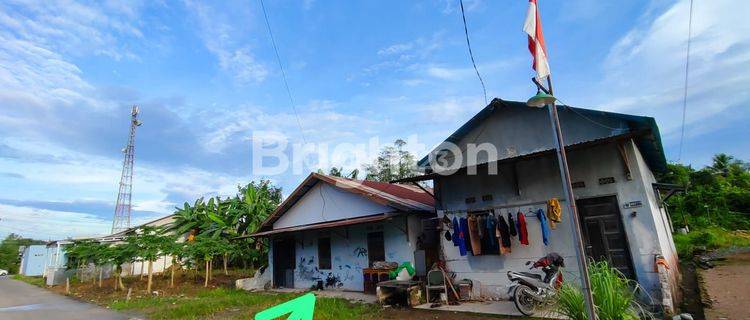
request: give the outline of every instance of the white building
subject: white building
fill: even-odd
[[[277,287],[307,289],[317,286],[328,289],[374,292],[374,283],[388,278],[382,273],[368,271],[376,261],[385,261],[398,263],[409,262],[422,272],[437,258],[437,240],[424,237],[422,220],[434,218],[433,198],[427,190],[411,185],[402,185],[371,181],[362,181],[311,173],[269,217],[252,237],[268,237],[270,245],[268,270],[272,272],[272,286]]]
[[[569,204],[565,203],[559,169],[554,149],[554,137],[547,109],[531,108],[522,103],[496,99],[445,140],[463,151],[470,150],[472,144],[479,145],[486,143],[495,147],[498,153],[480,152],[475,160],[465,152],[461,156],[464,160],[455,173],[438,172],[428,156],[418,163],[427,171],[426,175],[401,182],[433,180],[438,218],[464,218],[470,215],[488,214],[501,215],[506,219],[509,212],[516,218],[519,211],[525,215],[530,245],[522,245],[516,236],[511,241],[511,253],[490,252],[486,254],[462,256],[453,242],[440,237],[442,257],[450,270],[457,273],[457,279],[471,279],[483,298],[508,298],[509,281],[506,275],[507,270],[523,271],[528,269],[524,262],[537,259],[552,251],[565,257],[569,279],[578,275]],[[678,259],[672,238],[670,217],[661,204],[654,173],[666,170],[666,163],[657,126],[653,118],[558,106],[560,120],[568,154],[568,162],[588,257],[599,260],[604,259],[641,285],[644,302],[662,306],[669,311],[676,302],[679,279]],[[546,201],[552,198],[562,199],[562,222],[550,231],[549,244],[545,245],[542,240],[540,220],[533,214],[539,209],[546,210]],[[436,156],[438,161],[453,162],[453,156]],[[437,155],[448,146],[443,144],[431,152]],[[487,173],[491,166],[498,166],[497,174]],[[656,263],[661,256],[669,269]]]

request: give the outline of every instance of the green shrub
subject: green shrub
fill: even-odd
[[[605,320],[639,319],[638,311],[643,310],[635,299],[634,290],[638,285],[624,277],[618,270],[610,267],[605,261],[589,263],[589,275],[591,282],[591,288],[598,319]],[[557,312],[573,320],[587,320],[583,296],[579,288],[566,282],[558,293],[556,307]]]
[[[679,256],[684,259],[689,259],[695,253],[695,248],[700,246],[709,249],[717,249],[731,247],[746,247],[750,246],[750,234],[745,231],[732,231],[719,227],[713,226],[702,229],[693,231],[687,234],[675,234],[673,238]]]

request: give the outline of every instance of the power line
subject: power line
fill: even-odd
[[[465,34],[468,50],[471,60],[473,67],[480,82],[482,87],[484,98],[485,104],[487,104],[487,94],[484,82],[480,74],[476,65],[471,46],[468,31],[464,7],[463,0],[459,0]]]
[[[689,18],[688,31],[687,48],[685,70],[683,104],[682,121],[679,148],[677,161],[680,161],[682,155],[684,138],[686,117],[687,98],[688,92],[689,67],[692,32],[693,7],[693,0],[690,1]]]
[[[296,104],[290,89],[283,66],[278,50],[271,28],[268,17],[267,12],[263,0],[259,0],[261,5],[265,22],[269,35],[282,76],[283,82],[289,99],[291,104],[291,107],[295,115],[296,121],[300,130],[302,139],[305,144],[307,144],[307,141],[305,137],[305,132],[303,128],[301,123],[300,118],[296,109]]]

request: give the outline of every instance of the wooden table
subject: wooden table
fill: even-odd
[[[422,283],[421,281],[407,280],[409,281],[389,280],[389,281],[378,282],[376,291],[379,303],[384,304],[403,304],[410,307],[420,304]]]
[[[363,271],[364,293],[375,294],[376,292],[376,287],[379,282],[386,281],[390,280],[389,273],[396,269],[379,269],[365,268]]]

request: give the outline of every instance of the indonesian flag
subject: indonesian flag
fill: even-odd
[[[529,7],[523,29],[528,36],[528,47],[530,52],[533,57],[533,68],[537,73],[536,79],[540,81],[550,75],[550,70],[547,57],[546,47],[542,30],[542,26],[537,5],[537,0],[529,0]]]

